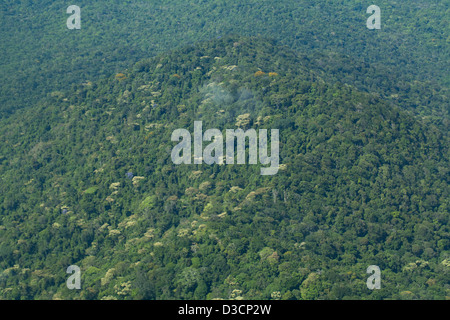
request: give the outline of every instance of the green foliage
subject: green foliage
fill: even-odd
[[[84,193],[85,194],[92,194],[96,193],[96,191],[100,188],[93,186],[95,187],[91,187],[85,190]]]
[[[35,107],[0,121],[0,297],[4,299],[306,299],[442,299],[448,296],[449,174],[448,132],[391,104],[377,93],[367,93],[327,77],[325,71],[312,68],[307,59],[276,42],[262,39],[232,36],[202,43],[141,61],[123,72],[125,76],[118,80],[115,75],[48,96]],[[192,131],[194,121],[202,120],[205,128],[234,129],[238,120],[254,129],[280,129],[280,170],[276,176],[261,176],[257,165],[173,165],[170,156],[172,131],[180,127]],[[369,291],[366,286],[366,268],[374,263],[382,269],[382,290]],[[82,273],[82,290],[69,291],[65,285],[68,265],[79,265]]]
[[[0,3],[0,50],[2,57],[0,64],[0,115],[6,116],[21,108],[32,107],[47,95],[57,94],[69,86],[87,83],[121,72],[138,61],[170,50],[232,34],[270,37],[308,56],[308,63],[326,71],[326,76],[356,86],[364,91],[375,92],[408,110],[437,122],[448,121],[448,87],[450,80],[447,72],[449,59],[448,42],[449,26],[446,22],[448,11],[445,1],[433,0],[397,1],[379,0],[376,4],[381,8],[382,29],[375,31],[366,29],[367,5],[355,0],[318,2],[291,0],[266,1],[254,0],[244,2],[237,0],[172,0],[161,3],[146,0],[128,1],[76,1],[81,8],[82,22],[81,30],[67,30],[66,25],[68,3],[60,0],[43,0],[36,2],[25,0],[5,0]]]

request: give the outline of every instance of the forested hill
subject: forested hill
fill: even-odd
[[[367,5],[358,0],[336,1],[279,0],[275,1],[247,0],[167,0],[162,3],[146,0],[125,1],[121,0],[97,1],[77,0],[75,4],[81,7],[81,30],[68,30],[66,26],[68,3],[60,0],[2,0],[0,6],[0,116],[6,116],[21,108],[32,108],[42,98],[54,91],[65,89],[74,84],[96,80],[125,68],[140,60],[169,50],[231,34],[271,37],[303,54],[325,54],[318,61],[320,67],[329,68],[333,75],[370,92],[378,92],[381,96],[395,100],[396,104],[422,117],[431,117],[436,120],[448,119],[448,86],[450,82],[448,74],[449,46],[448,2],[439,0],[418,0],[402,1],[380,0],[375,3],[381,8],[381,30],[367,30]]]
[[[354,87],[327,79],[308,68],[308,62],[275,42],[254,38],[226,37],[168,53],[138,63],[104,80],[83,83],[70,90],[51,95],[36,108],[3,119],[0,127],[0,297],[8,299],[336,299],[442,299],[448,296],[449,240],[449,180],[448,137],[432,124],[424,123],[374,94],[359,91]],[[260,176],[260,165],[174,165],[171,159],[171,133],[181,127],[192,133],[194,122],[202,120],[205,129],[280,129],[280,167],[277,175]],[[378,265],[383,273],[381,290],[369,290],[366,285],[368,265]],[[66,268],[71,265],[81,267],[82,290],[68,290]]]

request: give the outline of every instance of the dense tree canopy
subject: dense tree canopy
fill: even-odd
[[[374,90],[363,90],[355,83],[336,76],[331,60],[339,57],[327,54],[318,58],[294,52],[276,41],[254,38],[231,36],[186,47],[139,62],[104,79],[80,83],[67,90],[54,91],[34,107],[0,121],[0,297],[8,299],[275,299],[442,299],[448,296],[449,238],[449,181],[448,134],[441,126],[411,114]],[[171,133],[179,127],[193,131],[193,122],[200,119],[207,128],[227,128],[280,129],[280,171],[274,176],[260,176],[260,165],[174,165],[171,160]],[[68,265],[79,265],[82,273],[82,289],[70,291],[66,286]],[[371,291],[366,286],[368,265],[378,265],[382,271],[382,288]],[[318,61],[327,61],[327,66],[319,66]]]
[[[435,121],[448,121],[448,87],[450,80],[448,74],[449,44],[448,3],[440,0],[423,0],[405,1],[377,0],[376,4],[381,8],[381,30],[368,30],[366,26],[368,4],[355,0],[343,1],[269,0],[167,0],[163,3],[147,0],[124,1],[120,0],[100,1],[77,0],[75,4],[81,7],[82,30],[68,30],[66,26],[68,3],[60,0],[42,0],[33,2],[28,0],[5,0],[0,3],[0,51],[2,55],[0,62],[0,116],[4,116],[24,107],[33,107],[42,98],[54,91],[64,89],[68,86],[94,80],[122,71],[138,61],[172,49],[233,34],[270,37],[304,54],[312,55],[309,62],[326,70],[327,77],[340,79],[365,91],[375,92],[422,117],[430,117]]]

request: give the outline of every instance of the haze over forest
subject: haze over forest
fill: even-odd
[[[445,1],[375,1],[380,10],[380,29],[367,28],[367,5],[357,1],[238,1],[234,0],[102,1],[78,0],[72,4],[81,8],[80,28],[69,29],[66,1],[3,0],[0,9],[0,300],[71,299],[101,300],[183,299],[342,300],[422,299],[449,300],[449,98],[449,6]],[[369,289],[367,267],[378,266],[381,271],[381,288]],[[67,267],[74,266],[80,269],[81,288],[69,288]],[[236,133],[236,153],[226,159],[229,133]],[[254,134],[255,140],[239,140],[239,133]]]

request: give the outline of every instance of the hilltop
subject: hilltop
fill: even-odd
[[[382,29],[375,31],[366,29],[367,6],[355,0],[342,2],[335,0],[315,3],[295,0],[261,1],[181,0],[166,1],[162,4],[148,0],[128,1],[95,1],[79,0],[76,4],[81,7],[82,30],[68,30],[66,26],[68,3],[60,0],[42,0],[36,3],[25,0],[5,0],[0,3],[0,50],[2,57],[0,64],[0,116],[5,117],[23,108],[32,108],[49,94],[89,81],[96,81],[121,71],[139,61],[165,52],[232,34],[272,38],[294,50],[310,57],[312,64],[320,68],[327,68],[327,77],[335,77],[368,92],[374,92],[421,117],[430,117],[435,121],[448,121],[448,45],[449,25],[445,22],[448,10],[445,2],[437,0],[395,1],[380,0],[376,3],[381,9]]]
[[[449,178],[448,137],[439,127],[417,118],[374,93],[361,91],[352,85],[324,77],[324,73],[310,68],[310,60],[275,41],[232,36],[196,44],[141,61],[105,79],[79,84],[68,90],[55,92],[34,108],[13,115],[0,124],[0,168],[0,297],[8,299],[212,299],[216,298],[281,299],[441,299],[447,297]],[[194,121],[201,121],[208,128],[280,129],[280,171],[274,176],[260,176],[260,165],[175,165],[171,160],[171,134],[177,127],[193,131]],[[82,273],[82,290],[69,291],[66,286],[66,268],[78,264]],[[371,291],[366,286],[368,265],[378,265],[382,271],[382,289]]]

